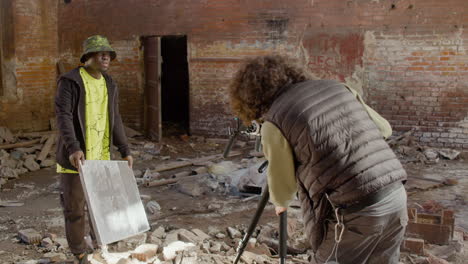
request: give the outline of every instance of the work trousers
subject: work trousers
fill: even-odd
[[[79,174],[72,174],[64,173],[60,175],[61,179],[60,186],[61,188],[60,199],[64,214],[66,236],[71,252],[76,255],[81,254],[87,251],[88,247],[85,240],[86,230],[86,222],[89,222],[90,234],[93,241],[95,240],[94,232],[86,206],[86,202]],[[85,219],[88,218],[88,221]]]
[[[381,216],[365,216],[355,213],[344,216],[344,224],[345,226],[341,242],[336,245],[335,236],[335,221],[327,221],[328,229],[327,235],[324,241],[318,249],[315,255],[315,261],[319,264],[326,263],[327,259],[330,263],[349,264],[395,264],[399,263],[400,249],[408,220],[406,205],[404,208],[396,212]],[[337,247],[335,253],[333,247]]]

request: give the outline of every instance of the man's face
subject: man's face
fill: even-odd
[[[109,69],[111,58],[110,52],[97,52],[92,55],[90,59],[91,60],[90,67],[91,67],[95,70],[97,70],[101,72],[105,72]]]

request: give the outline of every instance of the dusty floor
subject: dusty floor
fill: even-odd
[[[20,243],[16,237],[18,229],[33,228],[45,234],[50,232],[56,234],[60,237],[64,237],[63,222],[62,214],[59,202],[58,177],[53,169],[44,169],[37,172],[25,174],[18,180],[10,181],[0,193],[0,200],[12,200],[22,202],[25,206],[0,208],[0,263],[15,263],[27,260],[40,259],[44,253],[37,250],[37,247]],[[227,194],[208,194],[196,199],[180,193],[170,186],[140,188],[141,194],[149,195],[161,205],[162,211],[158,216],[150,216],[150,223],[153,227],[164,226],[168,228],[198,228],[206,232],[211,228],[225,229],[229,226],[248,225],[257,205],[257,201],[253,200],[245,202],[241,198]],[[409,191],[409,204],[417,206],[429,200],[435,200],[447,208],[453,208],[456,212],[456,225],[468,233],[468,161],[457,160],[455,161],[442,161],[435,165],[409,164],[405,165],[410,176],[429,178],[437,180],[456,179],[457,184],[425,190],[418,189],[418,182],[408,186]],[[178,157],[189,158],[193,157],[220,153],[223,146],[195,144],[174,139],[161,152],[160,156],[170,156],[172,160]],[[274,214],[271,204],[264,214],[261,223],[276,223],[277,219]],[[143,170],[163,161],[157,159],[152,161],[136,161],[135,168]],[[450,263],[468,263],[468,256],[464,255],[457,256],[452,258]],[[207,209],[211,204],[221,204],[221,209]],[[234,247],[236,242],[226,237],[225,242]],[[410,263],[406,255],[402,255],[402,262]],[[465,243],[465,253],[468,248]]]

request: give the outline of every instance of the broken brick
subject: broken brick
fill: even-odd
[[[27,229],[23,230],[19,230],[18,235],[21,240],[22,241],[29,244],[40,244],[42,239],[42,236],[36,230],[32,229]]]
[[[403,242],[403,250],[407,251],[413,254],[420,255],[424,255],[424,241],[423,239],[413,238],[406,238]]]
[[[138,246],[131,255],[133,259],[134,258],[137,259],[137,260],[145,262],[156,256],[158,248],[158,245],[152,244],[145,244]]]

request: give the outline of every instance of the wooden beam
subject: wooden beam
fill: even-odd
[[[10,149],[22,147],[27,147],[31,146],[40,142],[40,139],[36,139],[36,140],[27,141],[11,144],[4,144],[0,145],[0,149]]]
[[[51,149],[55,142],[56,135],[55,134],[51,134],[48,138],[41,151],[39,155],[38,156],[37,161],[39,161],[39,163],[45,160],[47,157]]]

